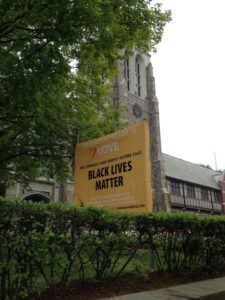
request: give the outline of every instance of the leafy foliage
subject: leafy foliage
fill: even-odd
[[[50,288],[56,284],[64,285],[75,277],[83,281],[91,280],[102,281],[108,278],[116,278],[129,269],[129,265],[134,261],[136,265],[136,272],[140,273],[145,272],[148,262],[142,260],[138,263],[137,258],[140,251],[142,258],[151,255],[151,265],[147,272],[150,272],[150,267],[158,271],[175,272],[197,272],[201,271],[214,272],[225,268],[225,218],[193,215],[185,213],[177,213],[131,214],[119,213],[91,207],[87,208],[81,208],[53,203],[46,204],[23,201],[17,201],[0,199],[0,298],[4,300],[26,298],[33,293],[39,292],[44,288]]]
[[[49,176],[55,174],[64,179],[74,152],[74,147],[78,136],[83,140],[110,132],[118,126],[118,113],[113,110],[110,104],[111,91],[109,82],[116,71],[116,62],[120,55],[120,49],[125,48],[130,49],[135,45],[147,51],[154,48],[161,38],[164,26],[170,18],[169,12],[161,12],[159,5],[151,6],[151,1],[139,0],[89,0],[83,1],[35,0],[7,1],[0,2],[0,155],[0,182],[6,182],[12,179],[28,180],[40,175],[40,169],[47,172]]]

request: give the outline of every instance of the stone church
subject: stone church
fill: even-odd
[[[149,130],[151,161],[153,204],[154,211],[162,210],[167,211],[182,210],[208,214],[220,214],[225,211],[225,173],[206,169],[202,167],[162,153],[161,146],[158,100],[156,96],[154,75],[150,59],[150,55],[142,52],[138,49],[135,49],[132,55],[125,60],[118,61],[118,67],[119,71],[113,83],[113,103],[116,108],[122,108],[124,121],[131,123],[138,122],[145,119],[149,122]],[[74,189],[73,181],[65,184],[61,184],[53,179],[40,178],[34,182],[30,182],[26,187],[18,183],[14,183],[9,186],[6,191],[6,198],[12,198],[19,197],[23,199],[42,200],[47,201],[51,199],[68,202],[73,201]]]
[[[113,103],[116,108],[124,108],[123,118],[130,123],[138,122],[144,119],[148,120],[150,130],[149,134],[151,146],[152,174],[152,183],[154,210],[166,210],[166,205],[164,191],[164,177],[161,159],[161,151],[160,132],[159,117],[158,102],[155,91],[155,79],[154,81],[152,66],[150,62],[150,55],[144,53],[135,48],[132,55],[127,60],[118,62],[118,66],[120,71],[116,77],[113,86],[114,94]],[[28,186],[25,187],[19,183],[14,183],[9,186],[6,191],[6,197],[9,198],[19,197],[25,199],[40,199],[44,200],[53,199],[57,201],[62,199],[65,201],[72,201],[73,197],[73,183],[69,182],[63,185],[52,179],[40,178],[34,182],[30,182]]]
[[[167,199],[165,191],[165,182],[164,169],[162,161],[161,146],[160,130],[159,115],[158,100],[156,96],[155,85],[155,79],[153,75],[153,69],[150,60],[150,55],[142,52],[138,49],[134,49],[132,57],[131,55],[127,60],[118,62],[120,73],[115,79],[114,86],[114,107],[124,107],[124,119],[130,123],[138,122],[141,120],[148,120],[149,124],[149,131],[151,158],[153,205],[154,211],[164,210],[168,210]]]

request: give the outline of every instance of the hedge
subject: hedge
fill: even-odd
[[[64,285],[76,278],[82,281],[93,280],[102,281],[109,277],[114,279],[121,275],[132,261],[137,252],[148,252],[152,255],[155,270],[167,272],[180,272],[217,271],[225,268],[225,216],[200,216],[196,214],[178,213],[165,213],[133,214],[114,212],[92,207],[84,208],[56,203],[37,203],[15,200],[7,200],[0,198],[0,299],[18,299],[27,298],[45,288],[49,288],[56,284]]]

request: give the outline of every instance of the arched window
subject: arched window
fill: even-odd
[[[135,62],[136,79],[137,94],[139,98],[140,97],[142,96],[142,92],[141,79],[142,81],[141,74],[141,60],[140,56],[137,56]]]
[[[126,60],[125,58],[124,65],[124,76],[126,80],[127,84],[127,90],[130,91],[130,65],[129,58],[127,58]]]
[[[25,200],[30,200],[34,202],[42,202],[40,201],[46,202],[46,203],[50,201],[50,198],[47,196],[41,193],[32,193],[28,195],[27,195],[22,199]]]

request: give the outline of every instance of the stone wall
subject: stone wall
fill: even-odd
[[[73,200],[74,187],[73,182],[69,182],[64,184],[61,184],[56,181],[52,179],[43,178],[39,178],[34,182],[29,182],[29,183],[25,185],[17,182],[13,182],[9,185],[7,186],[6,193],[6,198],[28,198],[33,196],[34,195],[39,195],[44,197],[47,199],[53,199],[57,201],[68,202],[72,202]]]
[[[149,120],[149,131],[151,159],[151,170],[152,180],[153,202],[154,211],[169,210],[169,205],[167,205],[165,189],[165,179],[164,170],[161,152],[161,142],[160,129],[159,114],[158,101],[155,90],[155,80],[153,74],[152,66],[150,62],[150,56],[143,53],[135,49],[133,56],[129,60],[129,75],[126,74],[124,61],[119,62],[120,73],[116,78],[114,85],[114,94],[115,92],[114,103],[115,107],[119,107],[123,109],[123,120],[129,123],[134,123],[143,120]],[[136,58],[137,56],[142,58],[141,73],[142,77],[140,87],[145,90],[141,94],[145,96],[138,96],[137,87],[137,82],[134,81],[137,76],[137,71],[135,68]],[[130,85],[128,91],[127,80],[130,79]]]

